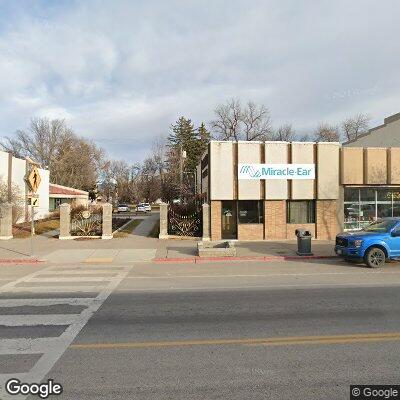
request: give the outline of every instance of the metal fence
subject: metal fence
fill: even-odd
[[[197,208],[195,209],[189,209],[169,207],[168,212],[168,235],[202,237],[202,210]]]

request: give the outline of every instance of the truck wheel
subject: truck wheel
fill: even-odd
[[[373,268],[378,268],[382,267],[385,263],[386,256],[383,250],[377,247],[371,247],[373,248],[369,249],[364,258],[365,263],[370,267]]]

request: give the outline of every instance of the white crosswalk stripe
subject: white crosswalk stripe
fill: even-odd
[[[26,326],[49,325],[68,325],[72,324],[79,318],[78,314],[48,314],[44,315],[0,315],[0,325],[9,327]]]
[[[69,305],[83,306],[87,306],[97,299],[93,298],[47,298],[43,299],[37,298],[30,298],[28,299],[0,299],[0,308],[10,307],[33,306],[47,306],[64,304]]]
[[[101,277],[95,276],[85,277],[81,277],[77,276],[79,277],[52,277],[32,278],[26,281],[29,282],[38,282],[45,283],[66,282],[85,282],[89,281],[92,282],[104,282],[109,280],[111,278],[107,277]]]
[[[0,354],[4,355],[7,354],[41,354],[54,348],[62,344],[62,340],[58,337],[52,337],[48,338],[28,339],[6,339],[0,340]]]
[[[107,267],[91,265],[68,269],[59,265],[48,267],[0,287],[0,329],[23,329],[59,327],[66,326],[60,336],[31,338],[30,337],[0,338],[0,357],[40,357],[29,371],[20,371],[0,373],[0,399],[24,399],[26,396],[12,396],[5,394],[4,385],[10,378],[17,378],[26,383],[40,382],[72,342],[76,336],[111,293],[127,275],[131,267]],[[69,313],[54,313],[54,309],[62,309],[69,306]],[[48,306],[52,306],[51,313],[45,313]],[[20,307],[21,314],[12,308]],[[32,314],[32,307],[36,309]],[[70,307],[80,307],[75,309]]]
[[[36,286],[31,286],[17,287],[8,291],[11,293],[63,293],[82,292],[98,292],[106,287],[102,285],[78,286],[69,286],[64,285],[60,286],[55,286],[45,285],[40,287]]]

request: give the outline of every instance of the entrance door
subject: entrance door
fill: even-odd
[[[221,235],[222,239],[237,239],[237,218],[236,201],[222,201],[221,216]]]

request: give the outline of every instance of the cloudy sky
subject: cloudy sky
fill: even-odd
[[[370,115],[373,126],[382,123],[384,117],[400,111],[400,26],[399,22],[400,4],[399,0],[328,0],[289,0],[263,1],[212,0],[208,1],[140,0],[47,0],[0,0],[0,136],[12,135],[16,129],[27,127],[31,116],[64,117],[78,134],[95,140],[106,149],[111,156],[133,162],[142,159],[151,146],[152,139],[167,133],[169,125],[181,115],[189,117],[197,124],[212,120],[214,107],[232,97],[264,103],[270,110],[274,126],[288,121],[300,132],[310,131],[321,121],[335,122],[353,113],[364,112]]]

